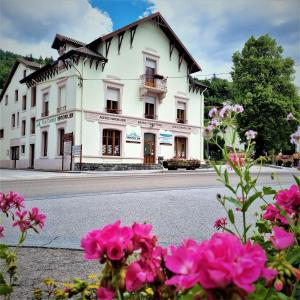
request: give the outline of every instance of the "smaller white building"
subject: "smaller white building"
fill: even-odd
[[[21,78],[16,73],[1,97],[1,112],[3,105],[3,98],[7,93],[10,97],[17,84],[29,98],[34,90],[38,104],[34,110],[26,111],[26,129],[35,116],[35,136],[30,135],[30,129],[26,130],[24,137],[16,135],[15,139],[7,128],[9,120],[17,109],[9,105],[6,114],[6,119],[0,125],[7,134],[0,140],[1,150],[1,166],[12,167],[33,167],[39,169],[78,169],[80,161],[78,149],[82,147],[82,168],[94,170],[158,168],[160,159],[176,158],[181,159],[196,159],[203,160],[203,138],[201,132],[203,125],[204,103],[203,92],[206,87],[193,81],[190,74],[200,71],[200,67],[164,19],[158,12],[95,40],[88,44],[57,34],[51,47],[58,51],[59,58],[52,63],[44,66]],[[26,147],[24,156],[11,155],[23,144],[23,139]],[[71,148],[75,155],[70,155]]]

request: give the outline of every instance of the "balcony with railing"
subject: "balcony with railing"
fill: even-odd
[[[160,101],[164,98],[165,98],[167,90],[167,79],[162,76],[158,74],[152,75],[146,74],[144,74],[140,76],[141,80],[141,84],[140,89],[141,97],[143,97],[148,93],[154,93],[158,95]]]
[[[63,107],[57,107],[57,114],[62,113],[66,111],[66,106],[61,106]]]
[[[148,119],[152,119],[156,120],[157,119],[157,115],[151,114],[144,114],[144,117]]]
[[[122,111],[120,109],[114,108],[107,108],[105,109],[107,113],[116,114],[121,114]]]
[[[186,124],[187,122],[187,120],[182,118],[177,118],[176,121],[177,123]]]

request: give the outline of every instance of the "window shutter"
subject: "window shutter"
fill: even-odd
[[[147,67],[151,68],[156,69],[156,61],[150,59],[146,59],[146,67]]]
[[[119,101],[119,95],[120,91],[118,89],[108,88],[107,89],[107,99],[110,100],[115,101]]]
[[[145,100],[146,103],[155,104],[155,102],[156,98],[152,96],[147,96],[146,95]]]
[[[177,109],[184,110],[185,110],[185,103],[181,102],[177,102]]]

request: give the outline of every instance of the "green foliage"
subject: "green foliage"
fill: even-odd
[[[261,155],[264,150],[270,151],[273,149],[278,152],[281,148],[284,152],[292,151],[292,147],[289,142],[290,135],[296,128],[296,122],[287,122],[286,117],[290,112],[298,117],[300,110],[300,98],[297,94],[296,88],[292,82],[294,72],[294,61],[290,58],[283,58],[283,48],[277,45],[276,41],[266,34],[257,39],[252,36],[245,44],[242,51],[233,53],[233,73],[232,71],[234,100],[238,103],[244,106],[245,112],[238,117],[239,133],[242,139],[245,140],[244,134],[247,130],[251,129],[258,132],[255,149],[257,156]]]
[[[32,58],[32,54],[25,56],[24,56],[0,49],[0,89],[3,89],[4,84],[7,79],[12,68],[17,58],[24,58],[31,61],[37,62],[41,64],[46,64],[53,61],[52,57],[48,58],[48,57],[44,58],[43,59],[41,55],[38,59],[33,57]]]

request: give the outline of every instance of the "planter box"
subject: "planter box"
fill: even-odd
[[[185,168],[188,170],[195,170],[195,169],[200,167],[200,162],[201,161],[192,159],[188,160],[174,159],[169,159],[171,160],[167,160],[163,161],[163,166],[169,170],[176,170],[179,168]]]

